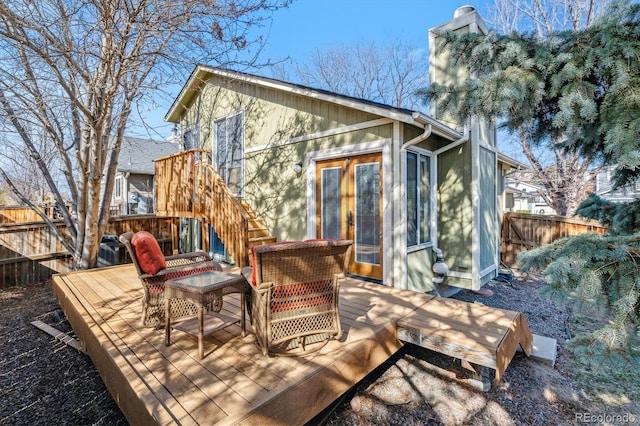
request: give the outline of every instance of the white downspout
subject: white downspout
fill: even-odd
[[[404,143],[401,147],[401,154],[405,152],[406,152],[407,148],[408,148],[417,144],[425,140],[431,136],[432,132],[432,126],[431,124],[427,124],[427,125],[424,132],[416,137]]]
[[[432,133],[432,124],[424,122],[424,132],[416,137],[402,144],[399,151],[399,170],[398,175],[399,187],[398,202],[395,207],[395,223],[394,228],[399,229],[396,235],[398,239],[394,242],[395,252],[400,260],[394,262],[394,274],[401,284],[401,288],[408,289],[408,276],[407,271],[408,267],[407,258],[407,243],[406,226],[399,226],[399,224],[406,224],[406,156],[404,155],[409,147],[413,146],[429,138]]]

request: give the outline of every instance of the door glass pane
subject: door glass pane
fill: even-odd
[[[342,237],[341,233],[342,227],[342,207],[341,186],[342,168],[326,168],[322,169],[321,180],[321,210],[322,214],[321,223],[321,238],[332,238],[337,239]]]
[[[356,262],[376,265],[380,265],[380,213],[379,208],[380,202],[379,167],[378,163],[368,163],[366,164],[356,164],[354,169],[355,179],[354,197],[355,205],[354,219],[355,225],[355,258]]]

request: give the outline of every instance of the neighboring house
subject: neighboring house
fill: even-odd
[[[548,215],[557,215],[556,211],[550,206],[546,202],[540,194],[540,186],[520,181],[519,180],[507,177],[505,180],[505,199],[507,203],[504,207],[505,212],[506,211]]]
[[[138,214],[153,213],[154,176],[155,170],[154,159],[173,154],[179,151],[178,145],[167,141],[161,141],[128,137],[124,137],[122,144],[115,177],[113,195],[110,209],[112,215]]]
[[[497,152],[495,128],[474,119],[466,127],[443,121],[418,111],[407,110],[273,79],[198,64],[164,119],[181,127],[184,147],[202,147],[211,150],[214,165],[229,188],[255,211],[279,241],[321,238],[346,238],[354,240],[354,253],[349,273],[391,286],[419,291],[431,291],[434,287],[432,267],[436,249],[441,249],[448,269],[447,284],[477,290],[498,274],[503,177],[516,163]],[[445,52],[437,54],[435,33],[430,33],[431,53],[431,78],[446,82],[464,78],[464,72],[455,68]],[[460,8],[451,22],[440,28],[486,31],[486,26],[473,8]]]
[[[601,169],[596,176],[596,194],[602,198],[614,202],[629,202],[634,200],[640,198],[640,179],[631,184],[625,186],[621,188],[613,189],[613,184],[612,179],[615,166],[608,166]]]

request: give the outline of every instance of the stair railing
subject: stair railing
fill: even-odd
[[[200,149],[192,149],[156,160],[156,208],[159,215],[178,215],[182,217],[202,218],[211,224],[233,259],[237,266],[241,267],[249,265],[249,215],[235,195],[229,189],[222,178],[214,169],[211,163],[208,151]]]

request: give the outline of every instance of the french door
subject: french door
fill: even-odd
[[[383,271],[382,220],[382,162],[380,153],[375,153],[345,158],[320,161],[316,162],[316,235],[320,238],[339,238],[354,240],[349,270],[350,274],[381,280]]]

